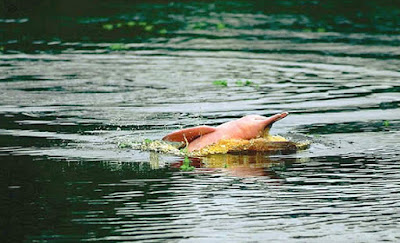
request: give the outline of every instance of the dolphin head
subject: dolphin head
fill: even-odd
[[[269,117],[257,115],[249,115],[245,116],[238,120],[240,127],[243,132],[243,137],[248,138],[246,139],[254,138],[260,136],[267,136],[271,127],[275,122],[280,120],[284,118],[288,115],[288,112],[283,112]]]

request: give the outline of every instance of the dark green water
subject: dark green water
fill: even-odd
[[[277,240],[281,242],[400,242],[400,148],[400,1],[226,1],[222,2],[110,1],[12,1],[0,2],[0,238],[1,242],[38,241],[130,241],[247,242]],[[260,156],[216,156],[213,161],[234,161],[240,167],[202,165],[193,172],[181,172],[178,168],[183,158],[119,148],[118,142],[157,139],[176,129],[200,124],[215,125],[249,114],[269,115],[288,110],[291,115],[275,125],[272,132],[289,136],[308,136],[314,141],[309,150],[290,155]],[[227,87],[213,85],[214,80],[227,80]],[[241,85],[247,80],[252,81],[250,86]]]

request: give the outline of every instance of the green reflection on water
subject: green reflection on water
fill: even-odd
[[[70,48],[62,44],[68,42],[96,43],[109,42],[120,42],[124,43],[139,42],[146,42],[152,38],[156,38],[168,34],[169,39],[183,34],[175,34],[185,29],[214,31],[218,32],[227,30],[233,33],[241,29],[256,30],[284,30],[321,33],[330,32],[349,33],[400,34],[400,6],[394,1],[363,1],[359,0],[351,1],[336,1],[332,0],[320,1],[254,1],[250,2],[236,1],[228,1],[220,2],[210,1],[179,3],[175,3],[168,1],[144,1],[140,2],[114,1],[60,1],[37,0],[34,5],[29,2],[6,1],[0,9],[0,27],[4,33],[0,37],[0,41],[5,48],[1,51],[16,50],[27,52],[43,50],[52,51],[62,50]],[[240,19],[230,19],[225,14],[249,14],[248,19],[259,19],[261,13],[265,20],[252,24]],[[47,45],[55,41],[61,43],[56,45]],[[242,36],[238,33],[237,38],[248,38],[248,36]]]

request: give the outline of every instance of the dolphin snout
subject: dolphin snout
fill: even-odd
[[[274,122],[275,124],[275,122],[280,120],[286,117],[289,113],[287,112],[282,112],[284,113],[280,113],[272,116],[266,119],[264,123],[265,125],[265,127],[271,127]]]
[[[276,115],[278,115],[278,119],[275,121],[277,121],[286,117],[289,113],[288,112],[284,112],[282,113]]]

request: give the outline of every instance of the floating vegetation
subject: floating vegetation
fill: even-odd
[[[136,22],[134,21],[130,21],[126,23],[127,26],[132,27],[136,25]]]
[[[239,80],[235,82],[235,85],[241,87],[248,86],[259,87],[258,84],[255,83],[249,80],[244,81],[240,80]],[[228,81],[224,80],[216,80],[212,82],[213,85],[218,86],[222,86],[227,87],[228,85]]]
[[[226,27],[226,25],[222,23],[218,23],[216,26],[217,29],[220,30],[227,28]]]
[[[136,34],[142,32],[144,32],[141,34],[152,33],[157,33],[163,35],[167,34],[169,32],[168,31],[164,25],[157,25],[143,21],[138,22],[136,21],[128,21],[126,22],[115,22],[103,23],[102,26],[103,29],[110,32],[126,32],[126,34],[131,33],[133,30]]]
[[[303,150],[308,148],[311,142],[307,141],[297,143],[289,141],[284,138],[280,136],[269,136],[264,138],[257,138],[249,140],[239,139],[233,139],[221,140],[217,143],[207,146],[198,151],[194,151],[190,154],[193,156],[205,156],[213,154],[243,153],[250,153],[259,152],[271,154],[276,153],[293,153],[299,150]]]
[[[196,168],[193,166],[191,166],[191,162],[188,156],[184,156],[186,157],[184,158],[182,166],[180,166],[180,170],[183,171],[192,171]]]
[[[306,28],[301,31],[305,32],[315,32],[322,33],[326,32],[326,29],[321,27],[320,28],[312,29],[310,28]]]
[[[108,30],[109,30],[109,31],[114,29],[114,26],[111,24],[105,24],[101,27],[103,27],[103,29]]]
[[[228,86],[228,82],[225,80],[215,80],[214,82],[213,80],[213,85],[220,86],[228,87],[226,86]]]
[[[165,29],[162,29],[158,32],[163,35],[164,35],[168,33],[167,29],[163,28]]]
[[[5,47],[4,46],[0,46],[0,54],[4,52],[5,51]]]
[[[145,27],[144,25],[144,30],[149,32],[153,30],[154,28],[154,26],[152,25],[146,25]]]
[[[146,139],[141,142],[121,142],[117,145],[121,148],[131,148],[146,151],[150,151],[169,154],[173,154],[178,156],[191,157],[200,157],[215,154],[219,154],[240,153],[242,154],[258,152],[270,154],[277,153],[293,153],[299,150],[303,150],[308,148],[310,144],[310,141],[292,142],[281,136],[267,136],[265,137],[248,140],[240,139],[231,139],[221,140],[217,143],[205,147],[199,150],[188,153],[187,148],[179,149],[183,145],[180,143],[172,143],[159,140],[154,140]]]
[[[113,44],[109,46],[109,49],[115,51],[125,50],[129,49],[126,45],[119,43],[115,44]]]
[[[122,149],[129,148],[136,148],[137,143],[129,142],[123,141],[125,142],[120,142],[118,143],[118,147]]]
[[[205,29],[208,25],[206,23],[202,22],[198,22],[189,26],[191,27],[191,28],[196,30]]]
[[[143,141],[139,142],[125,141],[121,141],[118,143],[118,147],[121,148],[129,148],[136,149],[144,151],[150,151],[162,153],[172,154],[180,156],[184,156],[188,154],[184,150],[180,150],[181,144],[177,144],[165,142],[166,141],[156,140],[144,139]]]
[[[238,86],[251,86],[255,85],[254,82],[247,80],[245,81],[237,81],[234,83]]]
[[[189,28],[195,30],[204,30],[208,28],[213,29],[222,30],[226,28],[226,26],[225,24],[221,22],[216,24],[201,22],[197,22],[193,24],[191,24],[190,23]]]
[[[388,120],[386,120],[383,122],[383,126],[388,127],[390,126],[390,124]]]

